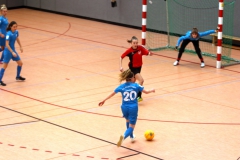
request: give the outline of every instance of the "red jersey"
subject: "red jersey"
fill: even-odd
[[[143,63],[142,60],[142,56],[144,55],[148,55],[149,53],[149,51],[142,46],[140,44],[139,46],[138,44],[137,49],[133,49],[132,47],[125,51],[121,56],[122,59],[127,56],[128,56],[130,61],[129,64],[130,67],[141,67]]]

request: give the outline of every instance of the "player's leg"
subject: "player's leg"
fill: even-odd
[[[10,60],[11,60],[12,56],[13,55],[9,52],[4,52],[6,53],[2,53],[4,54],[3,65],[0,71],[0,85],[5,86],[7,85],[4,83],[3,83],[2,79],[4,75],[6,69]]]
[[[192,41],[193,44],[196,52],[201,62],[201,65],[199,66],[204,67],[205,65],[205,64],[202,56],[200,47],[199,46],[199,40],[195,41]]]
[[[2,79],[3,77],[6,69],[8,65],[8,63],[4,63],[3,61],[3,65],[0,71],[0,85],[5,86],[7,85],[2,81]]]
[[[177,60],[173,63],[174,66],[178,65],[180,60],[181,60],[182,55],[185,50],[186,47],[190,41],[189,39],[185,39],[187,40],[183,40],[179,50],[178,56]]]
[[[117,146],[120,147],[123,141],[124,140],[128,137],[132,135],[133,135],[133,131],[137,120],[137,116],[138,108],[137,106],[133,108],[129,108],[128,106],[122,106],[121,108],[123,115],[124,118],[125,116],[126,122],[129,122],[129,124],[127,124],[127,129],[126,129],[124,134],[120,136],[118,143],[117,141]],[[134,138],[135,137],[131,138],[134,139]]]
[[[139,81],[137,82],[141,85],[143,85],[144,81],[144,80],[140,73],[137,73],[135,76],[135,78]],[[139,92],[137,98],[138,98],[138,102],[142,101],[143,100],[142,97],[142,92]]]
[[[3,59],[4,53],[3,54],[4,48],[4,46],[1,46],[0,48],[0,52],[2,52],[0,60],[0,63],[3,63]]]
[[[17,71],[16,80],[20,80],[23,81],[26,79],[20,75],[21,73],[23,63],[22,62],[19,56],[15,57],[14,56],[13,60],[16,61],[17,65]]]
[[[135,79],[136,80],[137,80],[140,85],[143,85],[144,81],[144,80],[140,73],[141,72],[141,68],[143,67],[129,67],[130,70],[134,73]],[[141,94],[142,96],[142,92],[139,92],[137,98],[138,98],[138,102],[139,102],[143,100]]]

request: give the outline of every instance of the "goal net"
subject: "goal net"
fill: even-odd
[[[194,27],[198,28],[199,32],[203,32],[209,30],[215,30],[218,25],[218,20],[219,0],[154,0],[149,0],[147,3],[147,9],[146,42],[146,47],[150,50],[155,51],[159,51],[167,49],[174,49],[177,43],[178,38],[183,35]],[[233,35],[233,17],[235,0],[225,0],[224,4],[223,19],[223,35],[227,35],[228,37]],[[208,35],[201,38],[200,41],[200,46],[202,53],[203,57],[209,57],[216,60],[217,47],[212,43],[213,36]],[[224,39],[223,36],[222,42],[223,46],[222,51],[222,66],[232,65],[240,62],[237,58],[231,56],[232,38]],[[188,53],[196,54],[193,46],[190,42],[184,51]]]

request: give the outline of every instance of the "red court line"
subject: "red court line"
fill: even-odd
[[[25,26],[22,27],[29,28],[42,31],[51,33],[56,34],[58,34],[58,36],[47,40],[36,43],[33,44],[36,44],[50,40],[58,37],[63,35],[68,37],[84,40],[92,42],[94,42],[107,45],[112,46],[123,48],[127,49],[129,47],[127,47],[116,45],[111,44],[97,41],[93,40],[91,40],[83,38],[67,35],[64,34],[69,31],[71,27],[71,23],[69,23],[69,27],[68,30],[61,34],[55,32],[44,30],[37,28]],[[167,58],[174,59],[175,59],[175,58],[167,56],[154,53],[152,54],[154,55]],[[187,61],[189,60],[184,60],[182,59],[181,61],[187,62],[195,64],[199,64],[197,62]],[[222,69],[238,73],[240,73],[240,71],[236,71],[228,69],[224,69],[226,68],[225,67],[221,68]],[[216,68],[215,66],[205,65],[212,68]],[[30,45],[32,45],[31,43]],[[28,44],[27,46],[29,46]]]
[[[17,95],[23,97],[46,104],[58,107],[63,108],[70,110],[72,110],[86,113],[98,115],[111,117],[122,118],[124,117],[118,116],[110,115],[98,113],[91,112],[83,110],[76,109],[62,106],[54,104],[47,102],[34,98],[17,93],[0,88],[0,90]],[[143,120],[147,121],[160,122],[172,123],[187,124],[197,124],[214,125],[240,125],[240,123],[220,123],[204,122],[192,122],[180,121],[160,120],[144,119],[140,118],[137,120]]]

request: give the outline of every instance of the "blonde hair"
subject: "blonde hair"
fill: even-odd
[[[133,40],[138,40],[136,36],[131,36],[133,37],[129,40],[127,40],[128,43],[132,43]]]
[[[1,5],[1,10],[7,9],[6,5],[4,4]]]
[[[125,80],[128,81],[130,81],[132,77],[133,79],[134,76],[133,71],[132,73],[130,69],[129,69],[127,70],[126,70],[119,74],[119,79],[120,83]]]

